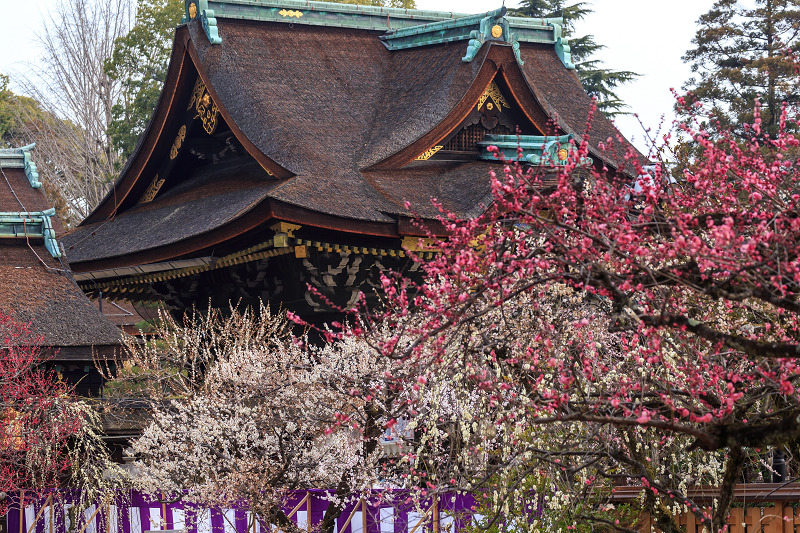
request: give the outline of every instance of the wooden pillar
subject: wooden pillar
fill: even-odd
[[[20,491],[19,510],[19,521],[20,519],[19,533],[25,533],[24,524],[25,520],[24,507],[24,491]]]
[[[367,505],[366,498],[362,498],[361,502],[362,510],[362,533],[368,533],[367,524]]]
[[[439,533],[440,526],[439,511],[439,501],[438,496],[435,496],[433,507],[432,517],[433,523],[433,533]]]
[[[311,500],[311,496],[310,492],[307,492],[306,496],[307,502],[306,501],[307,523],[307,531],[311,532],[311,515],[312,509]]]

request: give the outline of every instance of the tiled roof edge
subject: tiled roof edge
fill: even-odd
[[[43,238],[45,247],[54,258],[58,258],[62,255],[57,242],[55,232],[52,225],[51,219],[55,214],[55,209],[51,208],[45,211],[29,212],[0,212],[0,238],[21,238],[36,237]]]
[[[22,168],[32,187],[36,189],[41,188],[41,183],[39,180],[39,176],[36,165],[32,160],[30,151],[35,148],[35,143],[18,148],[10,148],[0,149],[0,169],[9,168]]]

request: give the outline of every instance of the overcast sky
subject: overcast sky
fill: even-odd
[[[655,130],[664,114],[668,124],[673,119],[671,112],[673,99],[670,92],[671,87],[679,88],[690,75],[689,67],[679,59],[690,48],[697,18],[711,7],[713,0],[673,0],[666,2],[658,0],[590,0],[594,12],[577,29],[578,34],[594,34],[597,42],[607,47],[598,55],[609,69],[636,71],[642,75],[638,80],[620,89],[619,94],[646,126]],[[43,15],[61,0],[0,0],[3,15],[0,19],[0,72],[11,73],[29,68],[43,68],[37,62],[39,50],[34,36],[40,31]],[[417,0],[417,8],[466,13],[478,13],[496,9],[504,0]],[[632,117],[617,118],[617,124],[621,131],[641,149],[645,150],[644,136],[637,120]]]

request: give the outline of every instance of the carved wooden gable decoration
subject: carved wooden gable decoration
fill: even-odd
[[[478,144],[488,135],[542,135],[543,133],[530,122],[512,98],[505,96],[509,93],[500,79],[496,78],[487,87],[466,119],[443,139],[419,156],[415,160],[461,160],[476,159],[483,148]]]
[[[147,187],[140,195],[137,204],[151,203],[156,197],[194,173],[206,171],[202,169],[223,163],[229,165],[236,159],[251,161],[244,148],[221,115],[220,109],[199,74],[185,102],[180,120],[174,127],[174,132],[166,134],[170,140],[169,152],[162,158],[158,168],[152,168],[153,175]],[[265,169],[267,176],[274,177],[273,173]]]

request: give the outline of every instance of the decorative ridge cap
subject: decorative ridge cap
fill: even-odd
[[[184,0],[184,16],[180,23],[199,20],[211,44],[221,44],[217,23],[217,18],[270,22],[277,22],[370,30],[383,30],[390,33],[380,38],[389,49],[400,49],[463,40],[471,41],[464,61],[469,61],[485,41],[501,41],[513,45],[518,62],[523,63],[519,54],[519,42],[529,42],[555,44],[556,52],[566,69],[574,69],[567,39],[562,37],[563,18],[539,18],[505,17],[506,7],[480,14],[473,14],[335,3],[312,0]],[[492,36],[488,31],[498,24],[502,27],[501,37]],[[481,27],[473,31],[460,31],[471,25]],[[440,32],[448,35],[436,35]]]
[[[37,189],[42,185],[39,179],[37,168],[31,157],[31,150],[35,149],[36,143],[17,148],[6,148],[0,149],[0,168],[19,168],[24,169],[25,174],[32,188]]]
[[[42,211],[28,211],[10,212],[0,211],[0,218],[7,217],[27,218],[46,217],[51,217],[55,215],[55,209],[56,208],[52,207]]]
[[[427,22],[422,24],[389,30],[390,33],[380,37],[384,40],[388,38],[410,35],[415,35],[423,33],[437,31],[443,29],[459,27],[480,23],[481,20],[486,17],[502,17],[507,9],[503,7],[496,10],[474,15],[467,15],[455,18],[432,22]]]
[[[19,236],[27,237],[31,236],[43,238],[45,247],[53,258],[60,258],[62,254],[56,239],[55,231],[52,225],[51,219],[55,214],[55,210],[53,207],[43,211],[29,212],[0,212],[0,236],[21,237]],[[18,224],[23,224],[24,232],[19,234],[17,228]],[[34,224],[40,226],[37,228],[31,227],[30,224]]]
[[[512,28],[538,27],[551,27],[555,24],[563,25],[563,18],[561,17],[540,18],[534,17],[521,17],[509,16],[504,18],[506,18]]]
[[[381,23],[376,25],[388,30],[394,30],[405,27],[436,22],[477,17],[481,19],[490,13],[481,14],[374,6],[309,0],[184,0],[185,12],[181,24],[197,18],[202,20],[203,12],[207,12],[207,17],[249,20],[268,20],[273,19],[296,23],[308,23],[301,17],[288,15],[277,18],[268,12],[275,9],[298,10],[314,12],[321,12],[368,17],[380,17]],[[506,17],[512,28],[552,28],[554,23],[562,24],[562,18],[540,18]],[[328,21],[329,26],[346,26],[345,22],[339,19]],[[191,4],[195,5],[194,17],[192,17]]]
[[[336,13],[393,17],[404,19],[423,20],[428,19],[432,21],[458,18],[469,16],[469,14],[450,12],[362,5],[310,0],[205,0],[209,8],[214,9],[217,16],[225,18],[245,18],[259,8],[275,8],[298,9]],[[187,7],[193,2],[199,7],[198,3],[204,0],[184,0]],[[226,5],[231,7],[226,9]]]

